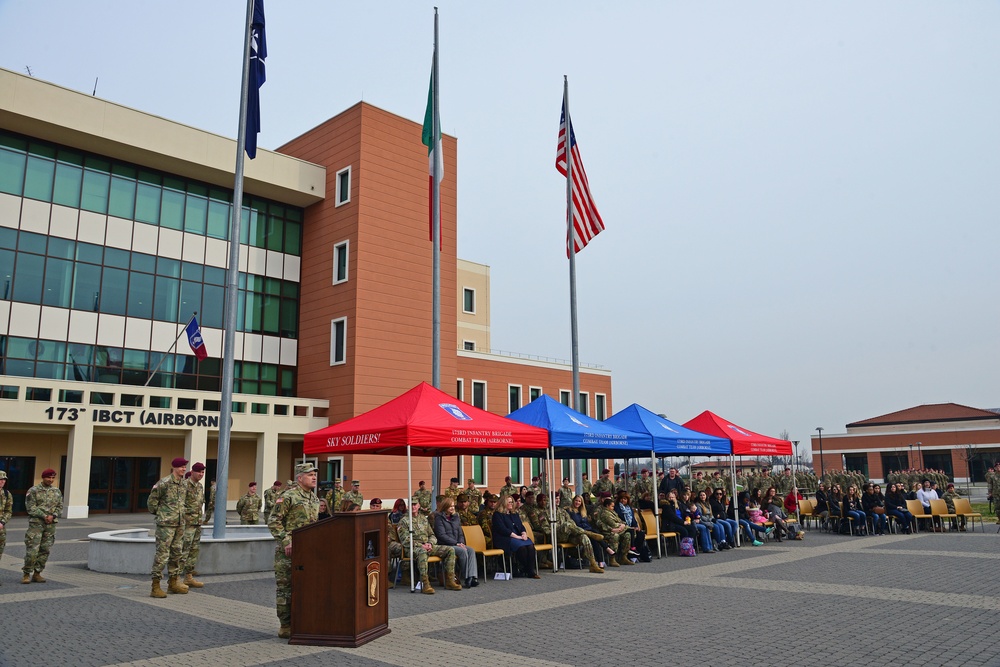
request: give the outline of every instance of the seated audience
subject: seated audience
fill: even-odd
[[[394,503],[392,511],[389,516],[389,521],[394,524],[398,524],[400,519],[406,514],[407,511],[405,499],[399,498]]]
[[[441,558],[444,563],[446,576],[445,588],[449,590],[462,590],[455,577],[456,554],[453,548],[439,544],[426,516],[420,513],[420,502],[415,496],[411,501],[410,513],[402,517],[398,525],[398,532],[404,555],[411,559],[411,563],[416,562],[417,570],[421,584],[421,592],[425,594],[434,594],[435,590],[431,587],[427,570],[427,558],[432,555]],[[412,533],[413,552],[410,551]]]
[[[637,511],[631,505],[631,496],[626,492],[619,492],[615,509],[616,513],[625,525],[629,527],[631,534],[630,552],[635,553],[641,562],[651,562],[651,557],[646,540],[646,535],[639,523]]]
[[[876,495],[874,485],[870,482],[864,486],[864,492],[861,497],[862,507],[867,519],[871,522],[872,528],[876,535],[884,535],[888,527],[888,522],[885,511],[885,502],[880,493]]]
[[[437,512],[437,517],[434,524],[434,532],[439,544],[454,548],[456,555],[456,577],[468,588],[478,586],[478,576],[477,561],[475,551],[465,543],[464,531],[453,499],[449,497],[444,499],[438,507]]]
[[[631,532],[626,524],[621,519],[614,510],[614,502],[611,497],[607,496],[600,501],[599,509],[594,519],[595,525],[606,541],[616,553],[609,559],[608,564],[613,566],[620,565],[635,565],[629,558],[630,547],[632,540]]]
[[[715,523],[723,525],[725,529],[727,537],[727,542],[731,547],[739,546],[737,539],[740,528],[738,520],[727,514],[727,499],[725,489],[718,488],[713,491],[710,500],[711,514]]]
[[[605,556],[614,555],[614,551],[604,540],[603,534],[597,532],[589,519],[589,514],[587,506],[582,496],[578,495],[572,499],[571,507],[568,511],[569,516],[577,526],[586,532],[592,544],[592,549],[596,559],[601,567],[605,567]]]
[[[850,485],[842,503],[842,519],[845,523],[849,516],[853,521],[852,524],[856,534],[860,535],[862,530],[867,531],[866,517],[858,490],[856,486]]]
[[[885,505],[887,514],[894,517],[904,534],[911,534],[914,516],[907,510],[905,490],[902,484],[891,483],[888,487],[888,492],[885,498]]]
[[[515,509],[515,504],[512,496],[503,496],[503,506],[492,512],[491,529],[494,548],[503,549],[509,558],[516,559],[524,576],[536,579],[541,579],[535,568],[536,556],[534,545],[528,538],[526,531],[520,518]]]

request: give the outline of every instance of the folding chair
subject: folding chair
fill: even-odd
[[[476,525],[474,526],[463,526],[463,531],[465,536],[466,544],[472,548],[477,556],[482,556],[483,567],[482,571],[484,580],[489,578],[487,575],[487,558],[500,556],[504,573],[509,575],[505,553],[502,549],[487,549],[485,536],[480,526]]]

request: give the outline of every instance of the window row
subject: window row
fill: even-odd
[[[90,154],[0,131],[0,192],[221,239],[228,239],[232,212],[232,191]],[[246,195],[243,202],[240,243],[301,256],[302,209]]]
[[[0,228],[0,297],[14,301],[176,323],[185,321],[196,311],[203,326],[222,328],[225,310],[225,271],[218,268],[29,233]],[[237,322],[239,331],[297,338],[299,285],[294,282],[241,273],[238,282]]]
[[[487,409],[487,382],[473,380],[472,385],[472,394],[468,402],[474,406],[483,409]],[[523,406],[521,385],[508,384],[508,414],[517,410]],[[595,418],[600,421],[604,421],[607,417],[607,398],[605,394],[595,394]],[[589,392],[580,392],[580,398],[581,414],[589,415]],[[532,402],[543,394],[542,388],[531,386],[528,393],[528,403]],[[572,392],[568,390],[560,390],[560,401],[563,405],[570,406]],[[457,379],[456,396],[465,402],[464,379]]]
[[[0,335],[0,375],[143,386],[149,381],[149,386],[208,391],[221,391],[221,358],[209,358],[200,362],[192,355],[164,353]],[[296,368],[256,362],[235,361],[233,392],[249,394],[295,396]]]

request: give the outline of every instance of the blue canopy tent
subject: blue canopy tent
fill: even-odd
[[[632,431],[649,434],[652,440],[650,452],[650,456],[654,463],[656,457],[680,455],[701,456],[731,455],[731,442],[727,439],[698,432],[670,421],[637,404],[633,404],[609,418],[604,423]],[[653,492],[654,512],[658,515],[659,511],[658,494]],[[657,540],[658,553],[662,555],[661,541]]]
[[[556,459],[591,458],[624,458],[651,451],[653,438],[647,433],[625,430],[582,414],[546,395],[542,395],[527,405],[509,414],[507,418],[526,424],[546,429],[549,434],[549,461]],[[554,501],[555,481],[553,473],[549,486],[550,506],[550,523],[555,536],[555,506]]]

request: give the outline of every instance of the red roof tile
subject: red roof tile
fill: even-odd
[[[996,412],[961,405],[953,403],[943,403],[917,406],[875,417],[848,424],[847,428],[863,426],[892,425],[916,423],[921,423],[996,419],[1000,418]]]

